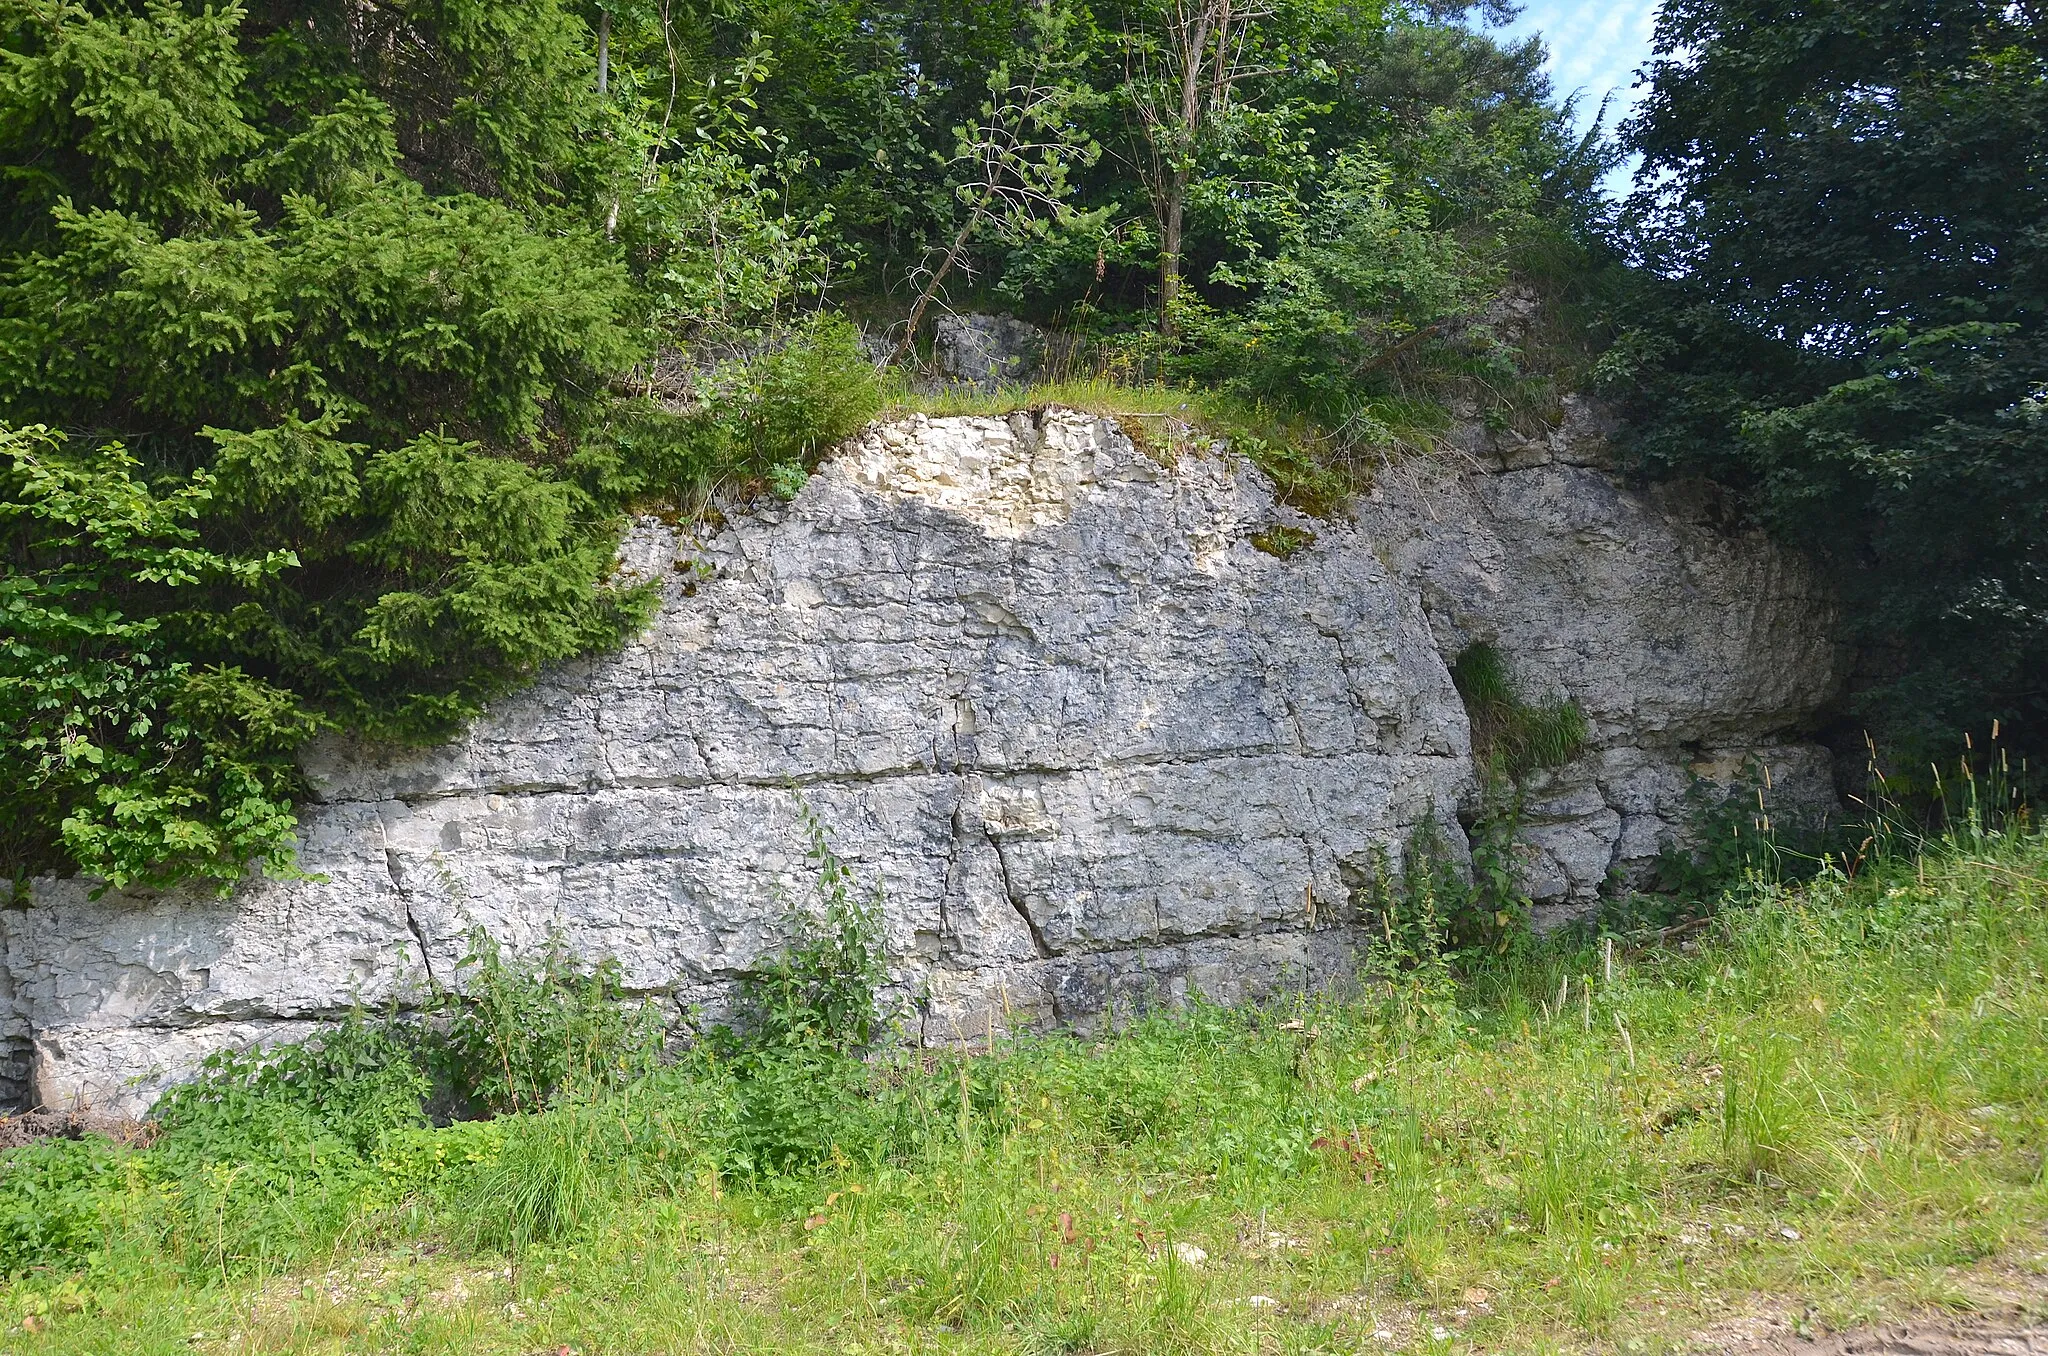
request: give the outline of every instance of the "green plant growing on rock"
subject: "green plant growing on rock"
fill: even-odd
[[[1282,524],[1270,526],[1252,534],[1249,540],[1256,549],[1283,561],[1290,559],[1300,551],[1314,544],[1316,537],[1312,532]]]
[[[862,893],[850,868],[832,850],[822,822],[808,804],[798,800],[798,813],[808,841],[806,855],[815,872],[815,900],[790,904],[785,922],[793,939],[782,953],[756,963],[740,975],[742,1019],[739,1030],[725,1029],[718,1038],[730,1048],[760,1052],[786,1050],[852,1055],[868,1050],[889,1030],[890,1016],[880,1006],[880,992],[887,979],[880,933],[881,897],[879,882]]]
[[[1522,821],[1524,780],[1536,771],[1568,763],[1582,749],[1587,732],[1583,716],[1569,700],[1539,706],[1526,703],[1516,691],[1502,655],[1490,644],[1468,646],[1452,667],[1451,675],[1468,711],[1479,780],[1478,809],[1468,832],[1469,858],[1461,860],[1433,814],[1411,832],[1397,877],[1381,857],[1368,888],[1369,926],[1379,932],[1373,966],[1385,972],[1419,970],[1503,955],[1527,939],[1531,907],[1517,873],[1517,841]]]
[[[1475,758],[1483,764],[1497,761],[1501,773],[1510,781],[1518,783],[1536,771],[1563,766],[1582,751],[1588,734],[1584,714],[1568,699],[1540,705],[1527,703],[1519,696],[1504,658],[1495,646],[1481,641],[1466,648],[1452,666],[1451,676],[1470,717]]]

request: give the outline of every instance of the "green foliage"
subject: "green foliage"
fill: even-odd
[[[1273,525],[1252,535],[1249,539],[1255,548],[1280,560],[1287,560],[1316,541],[1315,535],[1309,531],[1285,525]]]
[[[1480,783],[1477,809],[1468,832],[1469,858],[1453,849],[1450,838],[1433,814],[1412,829],[1397,874],[1382,855],[1366,885],[1367,927],[1376,933],[1373,967],[1390,977],[1408,974],[1447,980],[1450,966],[1488,963],[1528,943],[1531,905],[1519,881],[1518,837],[1522,822],[1525,779],[1537,771],[1568,763],[1581,749],[1587,731],[1582,713],[1569,700],[1535,707],[1522,700],[1497,649],[1480,642],[1467,648],[1452,667],[1452,678],[1468,710]]]
[[[137,462],[116,442],[77,455],[49,429],[0,430],[0,551],[8,570],[0,585],[0,805],[0,850],[17,871],[50,863],[61,853],[117,886],[196,876],[228,886],[252,858],[281,870],[290,861],[291,797],[298,784],[290,753],[320,723],[285,692],[230,665],[195,665],[179,645],[212,586],[260,586],[297,563],[287,551],[237,557],[206,548],[194,523],[218,492],[205,471],[154,491],[136,477]]]
[[[718,1042],[738,1052],[795,1051],[854,1056],[867,1050],[889,1030],[890,1016],[880,1008],[880,992],[887,979],[880,934],[881,902],[879,882],[860,894],[851,869],[832,851],[822,823],[808,805],[799,801],[798,810],[808,839],[807,856],[816,871],[813,900],[791,903],[786,923],[793,940],[783,953],[757,963],[741,975],[741,1028],[719,1032]]]
[[[88,1265],[102,1247],[109,1214],[117,1209],[127,1170],[123,1152],[102,1136],[88,1135],[77,1138],[55,1138],[8,1152],[0,1163],[0,1275],[14,1277],[32,1269],[70,1270]]]
[[[1252,297],[1242,308],[1222,309],[1189,302],[1183,315],[1186,351],[1168,360],[1168,372],[1220,388],[1243,399],[1268,401],[1307,414],[1331,430],[1348,446],[1383,450],[1424,417],[1402,390],[1403,359],[1425,357],[1452,321],[1472,317],[1503,283],[1493,264],[1476,256],[1450,231],[1435,229],[1428,206],[1418,197],[1395,201],[1392,169],[1361,148],[1340,153],[1325,172],[1321,195],[1288,225],[1269,257],[1256,256],[1239,267],[1219,263],[1211,279]],[[1461,345],[1482,344],[1481,334],[1467,326],[1455,337]]]
[[[1725,785],[1695,775],[1686,792],[1686,824],[1682,842],[1669,845],[1659,854],[1654,881],[1656,889],[1695,906],[1707,905],[1747,880],[1771,880],[1802,874],[1795,869],[1787,873],[1784,848],[1798,827],[1773,818],[1768,805],[1765,768],[1752,759]]]
[[[121,886],[200,878],[226,889],[249,863],[290,871],[296,750],[321,728],[408,740],[438,739],[543,665],[614,644],[645,621],[652,594],[609,584],[621,512],[639,498],[683,499],[735,476],[792,490],[817,452],[873,412],[874,380],[843,322],[790,323],[788,308],[820,275],[815,227],[776,205],[777,175],[739,156],[758,139],[743,114],[773,54],[754,50],[683,110],[648,87],[674,36],[637,19],[617,31],[614,95],[598,97],[584,12],[562,0],[510,7],[469,0],[358,13],[342,5],[196,6],[150,3],[0,6],[0,147],[14,166],[0,193],[0,511],[9,574],[0,670],[6,867],[15,872],[79,869]],[[623,393],[622,378],[666,335],[756,336],[765,329],[787,337],[720,369],[694,416],[666,416]]]
[[[663,504],[683,513],[703,512],[717,496],[747,498],[767,490],[786,500],[798,493],[823,452],[871,420],[882,406],[881,378],[861,348],[859,331],[841,315],[820,312],[757,337],[750,353],[710,363],[690,374],[672,409],[640,401],[621,410],[616,439],[577,453],[577,473],[613,498]]]
[[[877,414],[881,401],[880,384],[872,363],[860,349],[858,330],[843,317],[820,314],[765,353],[712,379],[710,404],[738,455],[730,467],[740,474],[763,474],[780,498],[792,498],[823,450],[857,430]]]
[[[785,924],[792,941],[781,954],[759,961],[740,976],[739,1025],[715,1028],[705,1041],[704,1056],[721,1077],[730,1108],[723,1160],[730,1172],[768,1180],[806,1173],[834,1157],[869,1156],[885,1138],[892,1117],[900,1112],[863,1058],[893,1027],[895,1014],[883,1008],[880,994],[887,979],[880,933],[881,900],[879,883],[861,893],[850,868],[832,851],[822,823],[806,803],[797,804],[815,874],[811,899],[791,902]]]
[[[794,199],[824,217],[837,252],[858,262],[878,313],[896,316],[960,253],[978,291],[1095,337],[1102,363],[1207,384],[1319,426],[1326,460],[1371,459],[1397,443],[1426,444],[1444,419],[1438,400],[1456,388],[1498,411],[1555,365],[1485,319],[1509,277],[1546,274],[1542,260],[1571,256],[1576,273],[1598,268],[1588,229],[1601,212],[1595,182],[1614,162],[1598,137],[1576,137],[1542,76],[1540,45],[1506,43],[1461,22],[1470,6],[1291,5],[1253,13],[1122,0],[1110,5],[744,4],[714,27],[773,49],[776,64],[757,89],[761,123],[808,153],[787,180]],[[1171,31],[1177,15],[1198,9],[1229,31],[1231,77],[1180,127]],[[1057,175],[1006,175],[1015,199],[1031,198],[1031,229],[960,230],[962,208],[988,199],[991,171],[1007,159],[1059,165]],[[1156,336],[1162,255],[1176,250],[1186,287]],[[991,108],[1008,103],[1045,111],[1014,126],[1016,145],[987,138]]]
[[[1362,922],[1371,938],[1369,968],[1387,979],[1406,977],[1440,988],[1448,984],[1454,968],[1483,964],[1528,940],[1529,903],[1515,875],[1515,841],[1520,825],[1520,798],[1514,788],[1488,782],[1483,810],[1470,831],[1470,859],[1452,847],[1452,840],[1433,814],[1411,830],[1397,871],[1383,853],[1378,855],[1364,890]]]
[[[1706,474],[1739,489],[1747,512],[1783,538],[1823,555],[1847,599],[1859,639],[1880,656],[1857,698],[1861,710],[1913,764],[1962,730],[2002,720],[2024,748],[2038,749],[2048,722],[2048,575],[2041,566],[2048,501],[2039,382],[2044,363],[2044,260],[2038,200],[2048,161],[2048,58],[2040,14],[2027,6],[1899,0],[1786,9],[1742,0],[1681,0],[1663,9],[1649,95],[1630,133],[1645,162],[1629,244],[1643,259],[1628,331],[1602,365],[1636,416],[1636,457],[1652,474]]]
[[[663,1038],[659,1010],[651,1003],[629,1003],[615,960],[585,968],[554,934],[537,954],[509,961],[491,934],[476,928],[450,990],[438,996],[426,1048],[427,1062],[473,1115],[540,1111],[562,1094],[590,1096],[650,1071],[658,1061]]]
[[[162,1190],[173,1245],[188,1266],[218,1275],[288,1262],[327,1245],[354,1219],[359,1201],[378,1184],[375,1152],[384,1136],[426,1124],[422,1106],[430,1087],[409,1032],[357,1015],[324,1036],[267,1050],[221,1052],[207,1059],[195,1080],[170,1090],[153,1110],[161,1134],[142,1162],[143,1174]]]
[[[1585,744],[1587,729],[1583,714],[1569,699],[1535,706],[1520,699],[1503,657],[1494,646],[1481,641],[1464,649],[1450,672],[1471,720],[1475,756],[1484,764],[1496,761],[1507,779],[1517,783],[1538,770],[1563,766],[1577,756]]]

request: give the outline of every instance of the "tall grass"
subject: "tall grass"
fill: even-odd
[[[1954,1286],[1972,1259],[2024,1254],[2048,1219],[2048,841],[2008,826],[1803,881],[1748,883],[1678,948],[1557,938],[1444,984],[1376,986],[1350,999],[1142,1015],[1111,1039],[1023,1039],[984,1055],[866,1054],[827,1040],[750,1062],[687,1058],[484,1122],[386,1126],[353,1161],[338,1129],[293,1144],[281,1111],[208,1157],[175,1126],[154,1149],[16,1153],[0,1172],[0,1221],[48,1217],[50,1243],[14,1227],[3,1307],[49,1321],[22,1349],[95,1351],[113,1331],[135,1352],[190,1350],[189,1333],[241,1331],[255,1349],[838,1351],[842,1348],[1163,1352],[1540,1346],[1661,1339],[1711,1320],[1713,1295],[1770,1290],[1839,1314]],[[198,1183],[234,1179],[251,1144],[279,1211],[218,1214]],[[335,1301],[322,1277],[394,1270],[421,1278],[409,1293],[351,1279]],[[299,1091],[254,1099],[321,1111]],[[282,1242],[306,1218],[322,1221],[294,1250]]]

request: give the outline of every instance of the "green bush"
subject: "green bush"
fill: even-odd
[[[479,928],[470,934],[469,951],[458,965],[454,987],[437,998],[433,1021],[422,1039],[427,1063],[471,1114],[538,1112],[564,1093],[592,1095],[646,1073],[658,1063],[663,1039],[661,1015],[652,1003],[630,1003],[621,989],[619,966],[609,959],[587,968],[569,954],[560,935],[552,935],[537,956],[508,961],[495,939]]]
[[[128,1177],[127,1154],[102,1136],[88,1135],[74,1139],[55,1138],[0,1154],[0,1275],[14,1277],[31,1270],[71,1270],[86,1265],[103,1246],[106,1227]]]
[[[742,972],[740,1027],[714,1031],[714,1045],[740,1058],[766,1051],[795,1051],[853,1056],[867,1050],[889,1029],[890,1016],[878,1006],[886,974],[880,934],[881,902],[879,882],[863,896],[850,870],[831,848],[821,820],[800,800],[799,812],[808,840],[807,855],[815,871],[813,900],[792,903],[785,922],[793,940],[784,951]]]
[[[356,1217],[362,1199],[378,1185],[377,1151],[387,1135],[426,1125],[424,1105],[432,1084],[420,1064],[416,1031],[358,1015],[322,1036],[265,1050],[219,1052],[204,1062],[197,1078],[168,1092],[152,1111],[160,1133],[142,1162],[142,1172],[168,1196],[172,1244],[187,1262],[209,1272],[285,1263],[326,1246]]]

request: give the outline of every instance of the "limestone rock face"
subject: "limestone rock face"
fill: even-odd
[[[92,894],[91,882],[42,880],[1,917],[0,1034],[24,1060],[29,1101],[138,1112],[212,1048],[299,1036],[357,1004],[401,1003],[454,980],[475,928],[518,950],[557,935],[582,954],[616,958],[629,986],[686,1015],[717,1016],[738,971],[782,946],[787,912],[811,880],[799,807],[809,806],[860,879],[881,886],[892,978],[926,1041],[972,1040],[1200,995],[1229,1002],[1346,978],[1358,943],[1354,895],[1420,823],[1473,801],[1469,725],[1446,664],[1472,640],[1493,640],[1535,691],[1569,693],[1586,707],[1596,744],[1534,795],[1528,876],[1554,909],[1584,908],[1610,869],[1644,860],[1672,830],[1689,769],[1761,750],[1786,767],[1825,767],[1795,736],[1836,682],[1826,601],[1799,565],[1758,539],[1720,536],[1684,496],[1642,497],[1567,461],[1386,480],[1351,521],[1312,520],[1276,503],[1266,479],[1236,458],[1191,453],[1162,465],[1105,419],[1058,411],[877,425],[843,449],[795,499],[695,535],[643,521],[622,548],[626,570],[660,579],[665,602],[653,627],[618,653],[564,666],[495,708],[455,743],[422,752],[323,744],[306,762],[319,799],[302,814],[304,881],[248,881],[231,898]],[[1275,525],[1313,536],[1284,560],[1252,544]]]
[[[993,389],[1007,382],[1021,382],[1032,377],[1045,357],[1049,338],[1043,329],[1008,315],[975,314],[942,314],[934,323],[934,360],[940,376]]]
[[[1609,874],[1638,885],[1660,849],[1687,828],[1686,794],[1696,775],[1725,784],[1751,760],[1770,771],[1773,812],[1806,819],[1839,810],[1830,752],[1801,738],[1816,713],[1835,697],[1849,666],[1833,599],[1806,560],[1776,548],[1759,532],[1728,533],[1718,490],[1698,483],[1626,490],[1604,469],[1607,431],[1596,408],[1569,398],[1560,426],[1539,438],[1476,436],[1466,458],[1405,468],[1384,476],[1357,506],[1359,520],[1426,609],[1440,652],[1453,659],[1470,644],[1487,641],[1506,656],[1525,698],[1570,698],[1586,716],[1590,735],[1585,756],[1532,782],[1525,812],[1525,879],[1543,922],[1586,912]]]

